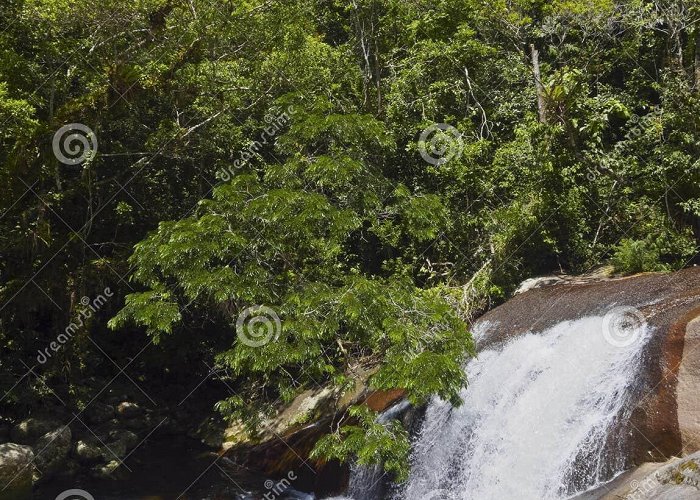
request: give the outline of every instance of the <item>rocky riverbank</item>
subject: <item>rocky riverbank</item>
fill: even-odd
[[[207,416],[211,411],[211,405],[200,410],[151,401],[132,386],[115,383],[82,409],[65,405],[50,405],[32,412],[29,417],[13,420],[5,415],[0,427],[0,500],[17,500],[30,498],[32,487],[36,488],[53,481],[92,480],[119,480],[128,475],[124,461],[148,440],[178,438],[188,435],[207,444],[214,450],[222,445],[212,435]],[[108,381],[92,380],[96,384],[108,387]]]
[[[372,391],[367,388],[367,381],[375,369],[371,362],[354,368],[351,374],[356,384],[355,389],[341,394],[326,388],[304,391],[288,405],[281,406],[278,415],[264,421],[258,432],[251,434],[242,421],[226,424],[214,410],[210,400],[180,406],[159,400],[156,405],[132,386],[114,384],[81,411],[56,404],[32,413],[29,417],[16,420],[5,419],[0,426],[0,482],[3,486],[0,500],[25,500],[31,498],[32,491],[53,491],[52,485],[98,484],[103,490],[113,483],[115,491],[124,491],[122,483],[147,481],[138,470],[135,475],[128,464],[133,454],[154,453],[147,443],[156,442],[155,451],[184,439],[200,443],[199,447],[184,443],[173,450],[195,449],[197,454],[210,457],[205,465],[217,464],[213,471],[222,477],[209,479],[211,489],[242,494],[242,489],[234,486],[228,477],[246,476],[246,480],[237,479],[235,483],[248,484],[251,490],[263,489],[262,480],[284,478],[291,472],[295,473],[294,487],[310,491],[337,493],[346,488],[348,477],[348,466],[311,460],[309,454],[317,439],[330,428],[331,419],[341,414],[351,404],[362,403],[379,412],[403,397],[402,391]],[[183,456],[178,461],[167,455],[156,460],[167,461],[172,468],[195,461],[194,470],[200,465],[198,460]],[[108,381],[93,380],[94,385],[106,386]],[[185,470],[179,475],[188,476]]]
[[[348,369],[348,377],[356,382],[353,389],[340,393],[324,387],[300,393],[290,404],[280,406],[278,414],[264,421],[254,434],[241,422],[224,424],[207,403],[198,409],[149,402],[128,386],[112,387],[82,411],[69,411],[58,406],[20,420],[0,422],[0,481],[5,487],[0,500],[29,499],[33,487],[77,477],[116,480],[117,485],[125,472],[123,463],[145,440],[192,437],[208,447],[211,457],[225,476],[246,469],[260,478],[280,479],[294,472],[294,488],[324,494],[339,494],[347,487],[349,471],[346,465],[309,459],[310,452],[318,438],[331,429],[331,425],[351,404],[364,404],[376,411],[383,411],[404,397],[401,391],[371,391],[367,385],[375,367],[369,362]],[[700,403],[697,396],[700,385],[700,267],[669,274],[645,274],[627,278],[610,278],[600,275],[572,278],[564,277],[530,280],[511,300],[483,315],[473,326],[480,350],[503,344],[529,332],[540,332],[559,323],[594,316],[605,317],[612,310],[621,310],[648,325],[654,334],[644,350],[642,372],[636,385],[636,405],[631,414],[625,451],[630,469],[603,488],[585,494],[581,499],[606,498],[700,498],[697,480],[698,451],[700,447]],[[632,342],[636,339],[610,338],[610,342]]]

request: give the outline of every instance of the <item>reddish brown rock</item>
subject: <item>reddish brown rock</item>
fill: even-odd
[[[683,455],[690,454],[700,449],[700,326],[700,310],[694,310],[694,317],[686,326],[682,360],[677,375],[678,379],[676,393],[679,426],[681,434],[682,448]]]
[[[378,412],[382,412],[404,398],[406,394],[406,391],[401,389],[396,389],[388,391],[374,391],[365,399],[364,404],[368,406],[372,410]]]
[[[585,316],[604,315],[612,306],[631,306],[641,311],[654,333],[644,353],[642,374],[638,382],[640,394],[630,422],[630,453],[633,464],[668,460],[672,457],[700,450],[699,404],[697,396],[700,385],[700,322],[695,319],[700,317],[700,268],[691,268],[674,273],[651,273],[625,278],[573,283],[560,280],[554,285],[533,289],[517,295],[509,301],[485,314],[476,322],[475,329],[485,331],[478,343],[480,348],[500,343],[527,332],[540,332],[562,321],[574,320]]]
[[[250,469],[254,469],[272,478],[283,478],[292,470],[298,478],[295,482],[296,487],[325,495],[340,494],[347,485],[349,474],[348,466],[332,461],[314,460],[309,457],[318,439],[335,429],[349,406],[356,404],[364,404],[374,411],[382,412],[404,398],[405,390],[380,391],[367,389],[369,377],[376,372],[376,363],[366,366],[357,366],[353,374],[355,388],[341,395],[327,387],[304,391],[289,404],[283,407],[275,417],[264,422],[262,430],[258,436],[250,436],[242,423],[231,425],[225,432],[224,453],[229,460]]]

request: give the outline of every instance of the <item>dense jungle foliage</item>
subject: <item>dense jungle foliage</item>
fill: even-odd
[[[227,391],[216,406],[227,418],[243,418],[252,425],[303,390],[325,384],[347,388],[350,369],[360,363],[376,363],[373,388],[405,388],[415,403],[436,394],[456,402],[466,381],[460,366],[474,350],[465,320],[508,295],[524,277],[553,272],[579,273],[610,262],[621,272],[668,270],[694,263],[700,232],[700,5],[697,1],[531,0],[136,0],[4,0],[0,6],[0,385],[3,412],[21,415],[43,404],[49,387],[78,408],[88,404],[100,388],[85,382],[97,374],[126,372],[150,391],[178,385],[191,389],[213,369]],[[383,460],[399,476],[405,471],[406,437],[401,429],[377,426],[371,413],[355,408],[349,424],[321,442],[316,453],[343,459]],[[53,136],[71,122],[89,126],[93,150],[78,163],[60,161]],[[79,325],[70,339],[28,378],[37,356],[75,320],[84,297],[95,298],[108,287],[114,296]],[[244,312],[265,313],[265,321],[238,326]],[[273,333],[262,345],[241,341],[244,328],[255,338]]]

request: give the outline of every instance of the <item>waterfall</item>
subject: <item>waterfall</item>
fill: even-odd
[[[384,486],[384,472],[381,465],[366,466],[354,463],[351,467],[347,496],[343,497],[335,497],[335,500],[351,499],[352,500],[374,500],[382,497],[382,493]],[[384,424],[401,417],[404,412],[411,406],[407,401],[403,401],[396,404],[382,413],[377,419],[377,422]]]
[[[606,481],[629,465],[625,459],[625,425],[638,395],[635,390],[644,348],[651,334],[645,324],[633,344],[622,345],[609,342],[603,334],[603,318],[595,316],[560,323],[540,333],[529,333],[513,339],[504,345],[483,350],[466,367],[470,385],[461,392],[464,404],[457,408],[437,398],[430,403],[413,447],[410,479],[395,498],[408,500],[441,499],[497,500],[512,499],[535,500],[562,499]]]

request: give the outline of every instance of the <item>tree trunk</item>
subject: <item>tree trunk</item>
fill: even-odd
[[[542,123],[547,123],[547,113],[544,87],[541,80],[539,61],[539,53],[534,44],[530,44],[531,60],[537,95],[537,100],[539,121]]]
[[[695,33],[695,43],[694,66],[694,88],[696,91],[700,91],[700,28],[696,28]]]

